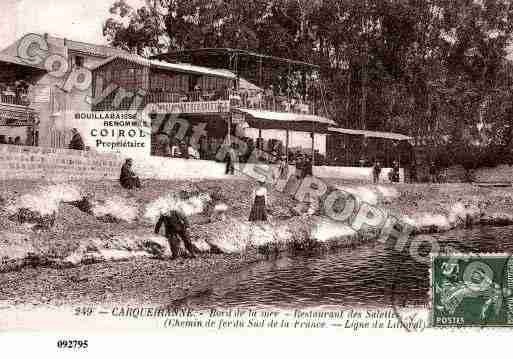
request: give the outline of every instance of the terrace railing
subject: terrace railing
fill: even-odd
[[[141,107],[149,103],[170,103],[193,102],[225,101],[229,100],[232,108],[243,108],[264,111],[283,112],[301,114],[319,114],[320,107],[317,102],[272,95],[268,96],[261,93],[251,94],[247,92],[230,90],[226,91],[217,90],[207,91],[177,92],[150,92],[146,94],[145,100]],[[122,103],[120,109],[124,110],[128,110],[132,104],[132,101],[127,101]],[[108,110],[100,106],[96,109],[101,109]]]
[[[25,94],[18,94],[18,95],[13,92],[6,91],[2,91],[0,94],[0,103],[13,105],[24,106],[28,106],[30,105],[30,101],[28,100],[28,96]]]
[[[201,102],[210,101],[225,100],[229,100],[229,94],[225,91],[194,91],[190,92],[151,92],[146,95],[147,103],[163,103],[186,102]]]

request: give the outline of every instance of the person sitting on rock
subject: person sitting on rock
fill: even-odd
[[[159,234],[161,226],[164,225],[165,231],[165,236],[168,240],[172,255],[171,260],[175,259],[179,257],[180,240],[182,240],[186,249],[189,253],[189,258],[196,258],[195,249],[189,237],[189,229],[190,225],[186,213],[178,206],[165,214],[161,215],[157,222],[154,230],[155,234]],[[182,201],[186,200],[186,196],[181,193],[181,199]]]
[[[84,150],[85,146],[82,138],[79,132],[76,128],[71,129],[72,137],[72,138],[69,144],[68,148],[74,150]]]
[[[127,159],[126,160],[121,169],[120,178],[120,183],[122,187],[128,189],[141,188],[141,184],[139,178],[132,169],[132,166],[133,162],[131,158]]]

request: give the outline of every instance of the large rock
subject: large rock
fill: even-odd
[[[224,222],[216,222],[206,226],[206,241],[213,249],[223,253],[241,253],[247,248],[250,243],[250,235],[251,227],[249,223],[233,219],[230,219]]]

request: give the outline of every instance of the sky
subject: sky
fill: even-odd
[[[102,24],[109,16],[109,9],[115,0],[0,0],[2,12],[11,16],[0,15],[0,49],[3,49],[25,34],[30,32],[39,33],[46,33],[75,40],[99,44],[107,43],[102,34]],[[129,4],[136,7],[144,4],[144,0],[127,0]]]

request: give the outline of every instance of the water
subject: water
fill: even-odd
[[[301,308],[323,306],[355,306],[378,307],[395,304],[406,305],[424,305],[428,303],[429,273],[429,265],[413,260],[408,251],[400,252],[381,244],[374,243],[352,249],[341,249],[336,252],[326,253],[314,253],[282,257],[278,259],[259,263],[241,272],[229,276],[219,281],[201,296],[190,299],[188,304],[197,307],[256,307]],[[513,252],[513,226],[500,228],[482,227],[470,230],[460,230],[427,237],[431,241],[437,241],[443,251],[448,245],[462,252]],[[422,245],[420,251],[420,255],[427,255],[430,245]]]

